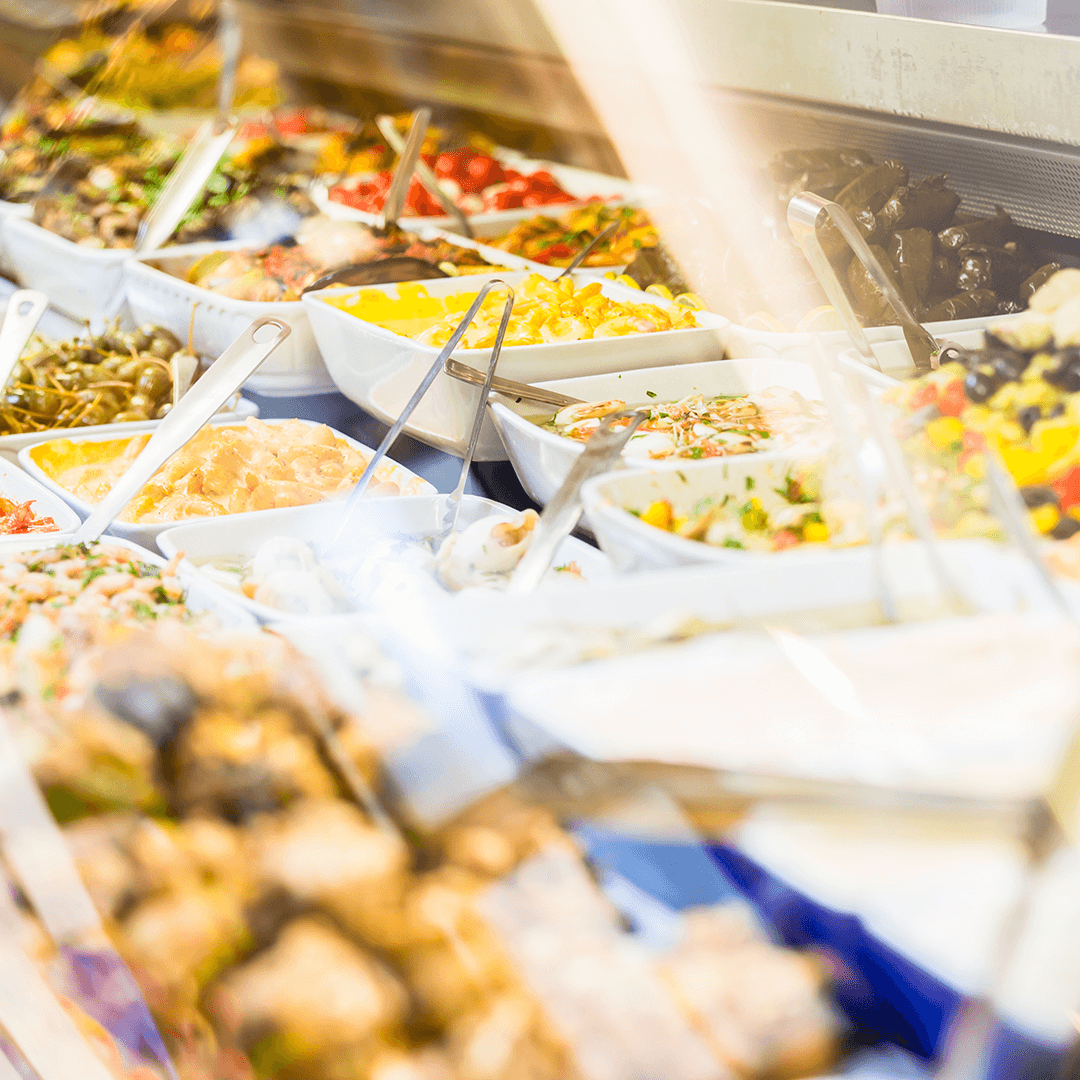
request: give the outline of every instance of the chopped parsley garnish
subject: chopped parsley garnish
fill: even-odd
[[[722,546],[726,548],[744,549],[742,542],[732,537],[728,537],[723,542]]]
[[[86,588],[89,584],[97,578],[105,575],[107,571],[104,567],[98,566],[87,569],[82,578],[81,584],[82,588]]]
[[[649,398],[654,399],[659,395],[655,392],[646,390],[646,394]]]
[[[140,618],[147,619],[157,619],[157,612],[149,605],[141,600],[135,600],[132,605],[132,610],[134,614]]]
[[[752,490],[755,486],[756,481],[753,476],[748,475],[745,479],[745,484],[746,490]]]

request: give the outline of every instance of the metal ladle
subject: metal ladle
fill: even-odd
[[[869,365],[880,372],[880,365],[833,267],[823,249],[817,234],[817,226],[823,213],[827,214],[862,264],[897,316],[918,372],[939,367],[942,353],[957,348],[953,343],[935,338],[916,318],[845,209],[836,203],[809,192],[801,192],[790,201],[787,214],[789,227],[832,305],[837,312],[860,354]]]

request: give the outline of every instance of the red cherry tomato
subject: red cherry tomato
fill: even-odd
[[[959,378],[947,384],[938,397],[937,406],[941,415],[956,417],[960,415],[967,404],[964,389],[964,384]]]

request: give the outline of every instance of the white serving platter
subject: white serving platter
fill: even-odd
[[[223,557],[252,557],[267,540],[284,535],[306,541],[317,547],[326,542],[340,525],[341,503],[323,503],[310,506],[275,509],[220,518],[209,518],[173,526],[158,535],[158,546],[167,557],[181,551],[193,573],[199,576],[207,590],[221,592],[266,623],[296,618],[311,619],[311,614],[296,615],[255,601],[203,575],[198,567],[209,559]],[[422,540],[441,532],[444,496],[424,495],[379,500],[359,506],[349,522],[349,535],[361,551],[376,537]],[[576,562],[588,584],[609,579],[613,574],[605,557],[596,549],[571,536],[564,541],[556,553],[555,566]],[[462,527],[493,512],[510,508],[483,497],[464,495],[459,523]],[[444,591],[433,582],[426,596],[441,599]],[[565,588],[586,587],[579,582],[566,583]],[[340,614],[321,618],[340,619]]]
[[[368,412],[389,424],[395,420],[440,351],[361,319],[327,303],[327,299],[355,294],[358,289],[336,288],[306,294],[302,300],[329,371],[342,392]],[[719,359],[723,354],[729,321],[709,312],[697,312],[697,328],[559,343],[503,347],[497,374],[526,382]],[[481,390],[440,373],[404,430],[418,440],[457,456],[463,456]],[[477,275],[423,282],[430,297],[476,291],[489,276]],[[600,291],[610,299],[669,308],[672,302],[603,279]],[[489,417],[482,431],[476,457],[478,461],[505,460],[507,454]],[[486,369],[491,349],[457,349],[454,356],[480,369]],[[512,287],[521,283],[526,273],[498,275]],[[535,271],[553,279],[562,271],[547,267]],[[396,295],[397,285],[369,287]]]
[[[83,518],[89,516],[93,507],[61,486],[44,472],[34,458],[34,450],[53,440],[41,440],[22,449],[19,453],[19,464],[35,479],[62,499]],[[158,535],[178,521],[141,524],[116,521],[109,530],[109,535],[123,538],[151,549],[156,549]],[[378,481],[397,483],[403,490],[419,494],[433,490],[431,485],[403,466],[386,458],[375,476]],[[331,428],[336,437],[370,457],[373,449]],[[99,435],[87,436],[72,434],[72,442],[102,442],[117,439],[116,435]],[[234,419],[216,418],[210,422],[215,426],[243,426]],[[289,422],[284,419],[263,421],[271,426]],[[300,420],[303,424],[313,427],[318,426],[316,421]],[[234,515],[221,515],[230,518]],[[123,437],[130,434],[125,431]]]
[[[581,499],[587,519],[601,547],[620,572],[698,565],[705,563],[742,565],[756,561],[785,559],[804,549],[806,545],[780,552],[758,552],[717,546],[679,536],[640,520],[631,510],[643,512],[655,501],[669,500],[675,516],[685,516],[703,499],[729,493],[739,498],[759,497],[768,512],[789,505],[773,489],[784,487],[787,476],[802,466],[811,466],[814,457],[789,454],[747,455],[703,462],[691,462],[679,469],[637,468],[610,472],[588,481],[582,486]],[[823,550],[831,554],[834,550],[818,545]]]
[[[587,401],[622,400],[631,405],[672,402],[699,391],[706,396],[741,394],[777,386],[793,389],[808,399],[820,400],[821,394],[813,368],[794,360],[762,359],[736,359],[544,381],[536,385]],[[561,485],[585,446],[540,426],[536,421],[547,421],[557,411],[556,407],[494,395],[489,410],[517,475],[531,498],[544,506]],[[628,467],[645,464],[655,468],[684,468],[689,462],[684,458],[671,458],[654,461],[624,454],[621,462]],[[763,451],[770,455],[787,451]]]
[[[337,388],[324,363],[310,325],[307,310],[299,301],[278,301],[264,302],[235,299],[187,282],[183,277],[196,259],[216,251],[254,249],[264,246],[241,241],[181,245],[137,256],[125,265],[125,286],[128,303],[137,322],[149,322],[166,327],[186,342],[193,306],[196,310],[193,335],[195,350],[200,355],[218,356],[255,318],[274,317],[287,323],[293,332],[245,384],[253,393],[271,396],[292,396],[332,392]],[[428,227],[415,229],[421,240],[450,239],[461,246],[474,248],[494,264],[532,270],[536,264],[469,240]]]

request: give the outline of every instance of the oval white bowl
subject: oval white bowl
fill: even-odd
[[[327,366],[342,392],[368,412],[387,423],[393,423],[440,351],[370,323],[327,303],[326,299],[356,293],[357,289],[339,288],[310,293],[302,298]],[[706,312],[697,312],[697,328],[571,342],[504,347],[497,372],[502,376],[525,382],[718,359],[723,355],[728,320]],[[404,430],[422,442],[460,457],[464,454],[472,421],[480,400],[480,389],[440,372]],[[513,287],[525,279],[525,272],[434,280],[424,284],[430,296],[476,291],[484,281],[497,276]],[[670,307],[672,302],[603,279],[600,291],[610,299]],[[490,418],[486,419],[475,458],[480,461],[503,460],[508,456]],[[456,349],[455,356],[479,369],[486,369],[491,349]],[[556,277],[561,271],[544,267],[543,276]],[[393,294],[397,285],[370,286]]]
[[[660,403],[676,401],[697,391],[708,396],[745,393],[782,385],[814,400],[822,396],[811,365],[792,360],[768,359],[734,359],[546,381],[536,384],[589,402],[617,398],[633,405],[649,401]],[[538,425],[534,418],[551,418],[557,407],[523,401],[519,403],[499,394],[490,402],[490,412],[519,479],[531,498],[544,506],[559,488],[585,446]],[[682,457],[652,461],[623,454],[621,466],[647,465],[651,468],[682,468],[692,463]],[[790,454],[788,449],[764,452],[771,456],[779,453]],[[761,458],[761,452],[750,456]]]

